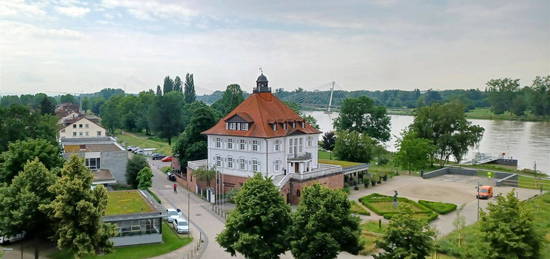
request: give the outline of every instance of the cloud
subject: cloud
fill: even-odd
[[[47,13],[43,10],[44,4],[39,2],[37,3],[28,3],[23,0],[2,0],[0,3],[0,17],[8,17],[27,16],[31,17],[42,16]]]
[[[78,31],[69,29],[61,28],[53,29],[55,28],[46,28],[24,23],[4,21],[5,22],[0,22],[0,29],[6,37],[1,40],[0,42],[10,42],[14,43],[21,40],[36,39],[44,40],[49,39],[80,39],[84,38],[84,34]]]
[[[90,9],[88,8],[73,6],[69,6],[67,7],[56,7],[55,9],[58,13],[73,17],[80,17],[85,15],[90,12]]]
[[[173,19],[180,20],[184,20],[190,17],[197,15],[197,12],[187,7],[181,3],[181,1],[170,3],[153,0],[142,1],[134,0],[102,0],[101,6],[112,9],[115,8],[119,8],[126,9],[130,14],[136,18],[143,20]]]

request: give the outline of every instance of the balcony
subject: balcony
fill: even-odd
[[[304,161],[311,160],[312,158],[312,154],[308,152],[304,153],[300,153],[288,154],[287,159],[287,161],[291,162],[296,161]]]

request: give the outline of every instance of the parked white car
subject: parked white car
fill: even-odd
[[[189,226],[188,221],[181,217],[177,217],[179,218],[174,219],[172,223],[177,233],[181,233],[179,234],[185,233],[189,233]]]
[[[27,233],[23,232],[13,236],[6,236],[0,235],[0,244],[6,244],[16,242],[21,240],[24,239],[24,238],[26,234]]]
[[[167,209],[167,216],[166,218],[169,223],[172,223],[174,219],[178,218],[182,216],[182,214],[181,210],[177,209],[176,209],[171,208]]]

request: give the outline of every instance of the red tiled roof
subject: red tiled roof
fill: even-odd
[[[232,111],[219,121],[211,128],[201,133],[208,135],[225,135],[238,136],[266,138],[286,136],[297,131],[306,134],[322,133],[306,122],[304,128],[302,128],[301,122],[304,121],[301,117],[271,93],[265,92],[252,94]],[[236,115],[246,121],[252,121],[248,130],[232,130],[226,129],[225,122],[229,119]],[[278,123],[275,132],[271,124]],[[283,127],[281,123],[288,123],[286,131]],[[296,128],[292,128],[292,122],[296,122]]]

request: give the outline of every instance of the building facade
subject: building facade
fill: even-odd
[[[343,188],[343,180],[342,170],[340,166],[320,164],[318,160],[318,139],[322,132],[316,129],[271,93],[266,75],[261,74],[256,81],[256,87],[251,95],[210,129],[203,132],[207,136],[208,144],[208,159],[189,162],[186,172],[181,173],[182,184],[187,184],[191,190],[200,191],[208,187],[192,178],[192,171],[202,167],[215,168],[221,175],[214,185],[223,185],[216,189],[225,191],[241,186],[245,181],[255,173],[260,173],[271,178],[288,202],[297,203],[300,195],[300,189],[310,184],[320,183],[333,188]]]
[[[59,139],[70,138],[85,138],[102,137],[106,137],[106,130],[95,122],[88,119],[88,118],[82,116],[77,118],[69,123],[68,123],[59,130]]]

